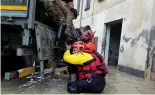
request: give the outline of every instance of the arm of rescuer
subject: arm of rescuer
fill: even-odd
[[[94,51],[94,53],[100,60],[103,66],[104,71],[107,73],[108,73],[108,69],[105,63],[104,62],[102,55],[100,54],[96,51]]]
[[[90,55],[92,54],[81,52],[80,52],[73,54],[70,53],[70,50],[67,50],[64,54],[63,59],[65,62],[75,65],[84,65],[84,63],[90,60],[91,60],[95,59]]]

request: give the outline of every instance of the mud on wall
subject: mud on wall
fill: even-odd
[[[155,57],[152,56],[152,55],[155,55],[155,27],[154,25],[151,29],[150,34],[150,58],[151,56],[153,57],[151,58],[155,58]],[[152,69],[151,72],[152,70],[155,74],[155,61],[154,63],[155,60],[154,59],[152,59],[153,63],[152,61]],[[149,62],[148,64],[150,65]]]
[[[94,26],[96,31],[95,36],[98,36],[99,41],[98,42],[98,51],[99,53],[103,53],[105,41],[105,32],[106,28],[105,24],[119,19],[123,19],[122,31],[120,45],[120,49],[119,60],[118,64],[124,66],[133,68],[139,70],[144,71],[145,69],[146,62],[147,58],[147,51],[149,44],[149,40],[151,21],[152,9],[154,0],[124,0],[124,1],[108,8],[100,12],[96,12],[93,16],[93,26]],[[91,25],[92,15],[88,15],[83,18],[82,21],[82,25],[86,25],[87,24]],[[97,7],[99,6],[95,6],[95,8]],[[100,2],[103,3],[105,2]]]

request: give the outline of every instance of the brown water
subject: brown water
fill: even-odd
[[[49,76],[45,79],[41,81],[40,79],[34,80],[30,82],[31,85],[27,84],[29,83],[27,82],[31,80],[26,78],[20,79],[16,79],[8,81],[2,79],[1,86],[1,93],[4,94],[67,94],[66,87],[68,76],[63,75],[59,76],[57,75],[53,75],[55,76]],[[155,81],[150,81],[127,74],[126,73],[118,72],[115,67],[109,67],[109,75],[107,75],[106,79],[107,83],[106,87],[103,92],[103,93],[108,94],[155,94]],[[57,69],[57,72],[61,70],[59,69]],[[25,86],[28,85],[30,86]]]

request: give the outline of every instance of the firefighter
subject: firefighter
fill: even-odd
[[[75,66],[75,69],[73,70],[77,70],[76,75],[77,73],[77,77],[78,77],[76,81],[72,81],[68,83],[67,88],[68,92],[71,93],[98,93],[102,92],[102,91],[105,87],[106,83],[105,78],[106,74],[108,71],[101,55],[98,53],[91,50],[87,50],[86,51],[84,42],[80,41],[77,41],[73,43],[71,49],[66,51],[64,54],[64,58],[63,56],[64,61]],[[68,72],[71,73],[73,72]]]

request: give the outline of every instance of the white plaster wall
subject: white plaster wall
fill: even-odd
[[[152,20],[151,27],[154,26],[155,26],[155,0],[153,4],[152,15]]]
[[[106,8],[101,11],[96,10],[94,13],[96,14],[93,16],[93,20],[92,22],[92,17],[91,12],[92,14],[92,9],[89,10],[91,11],[83,11],[82,26],[87,24],[90,25],[94,26],[94,27],[96,31],[95,36],[98,36],[99,41],[98,42],[98,52],[101,53],[102,45],[103,40],[105,36],[105,28],[106,28],[104,24],[108,22],[111,22],[123,18],[122,32],[121,36],[121,40],[120,47],[122,47],[124,48],[123,52],[120,52],[119,57],[119,65],[121,65],[144,71],[145,69],[146,60],[147,56],[147,51],[148,45],[146,41],[147,36],[148,37],[147,32],[148,34],[151,26],[151,19],[153,4],[153,0],[123,0],[116,5]],[[125,42],[123,39],[124,34],[125,35],[127,39],[128,38],[132,37],[131,38],[128,42]],[[94,6],[97,7],[102,7],[100,6]],[[78,22],[74,23],[76,25],[77,23]],[[93,1],[94,0],[92,0],[91,5]],[[99,8],[100,10],[102,9],[100,8]],[[131,43],[135,42],[134,43],[134,44]],[[85,1],[87,0],[83,0]]]

